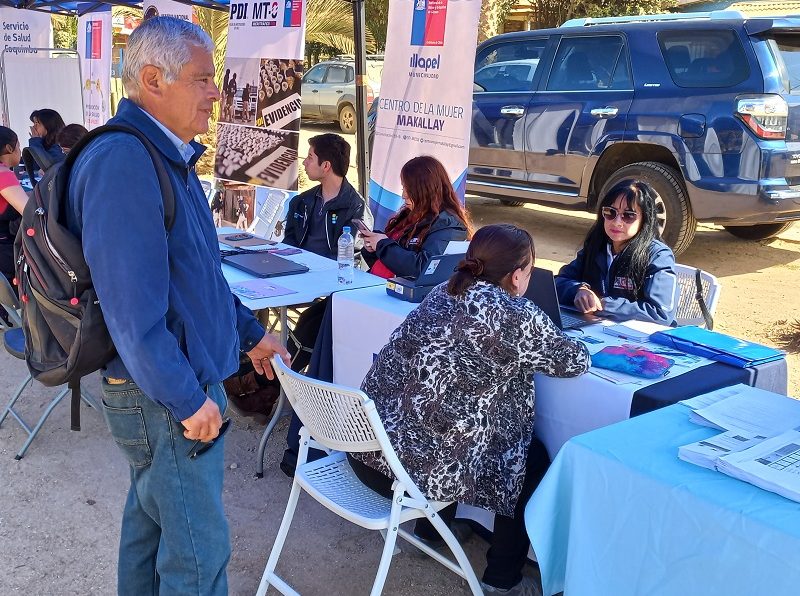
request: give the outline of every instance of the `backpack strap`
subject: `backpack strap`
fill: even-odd
[[[703,291],[702,283],[701,270],[696,268],[695,275],[696,292],[695,296],[702,314],[707,330],[713,330],[713,318],[709,311],[705,302]]]
[[[164,207],[164,216],[165,228],[169,233],[174,225],[176,206],[174,191],[161,154],[147,137],[139,130],[130,126],[122,124],[106,124],[90,131],[71,149],[67,155],[65,167],[71,169],[79,154],[90,142],[100,135],[110,132],[121,132],[133,135],[141,142],[149,154],[154,166],[159,183]]]

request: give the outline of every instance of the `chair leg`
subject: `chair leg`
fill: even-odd
[[[32,380],[32,375],[29,373],[23,382],[19,386],[17,390],[14,394],[5,408],[1,417],[0,418],[0,426],[10,412],[19,421],[28,433],[30,430],[19,418],[13,411],[13,408],[16,402],[19,398],[24,390]]]
[[[385,542],[375,579],[371,592],[371,596],[379,596],[382,592],[394,552],[400,523],[400,515],[402,507],[401,502],[404,491],[401,487],[395,489],[389,519],[389,525],[386,531]]]
[[[426,515],[436,530],[445,541],[447,545],[456,559],[458,566],[464,574],[463,576],[467,581],[474,596],[483,596],[483,590],[462,547],[446,524],[436,512],[426,512]]]
[[[257,596],[264,596],[271,581],[270,576],[274,575],[274,571],[288,533],[298,501],[301,488],[297,480],[294,480],[283,518],[277,535],[275,540],[257,591]]]
[[[65,396],[70,392],[70,388],[64,388],[50,403],[40,418],[36,425],[29,434],[29,436],[25,443],[15,457],[16,461],[22,459],[27,449],[35,438],[44,423],[52,411]]]

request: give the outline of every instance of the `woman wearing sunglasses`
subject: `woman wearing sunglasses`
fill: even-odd
[[[631,179],[619,181],[600,201],[596,220],[586,237],[582,248],[572,262],[562,268],[555,280],[560,303],[584,313],[597,313],[621,320],[636,319],[674,326],[679,288],[674,269],[675,260],[671,249],[661,241],[656,213],[656,191],[646,183]]]

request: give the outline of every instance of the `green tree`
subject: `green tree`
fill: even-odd
[[[639,0],[635,1],[615,0],[538,0],[533,14],[535,25],[540,28],[557,27],[570,18],[593,17],[622,16],[642,14],[655,14],[663,12],[676,4],[675,0]]]
[[[63,49],[77,49],[77,17],[62,15],[52,15],[51,20],[53,31],[53,47]]]
[[[505,19],[511,9],[516,4],[516,0],[482,0],[482,4],[480,14],[478,28],[478,43],[503,32],[503,27]]]
[[[385,51],[388,25],[389,0],[365,0],[365,16],[367,29],[372,33],[375,39],[376,49],[379,53]]]

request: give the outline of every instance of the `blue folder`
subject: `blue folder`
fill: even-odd
[[[760,344],[743,340],[720,333],[694,326],[683,326],[668,330],[656,332],[650,336],[650,341],[679,349],[687,353],[701,356],[742,368],[754,366],[784,358],[784,353],[779,350]]]

